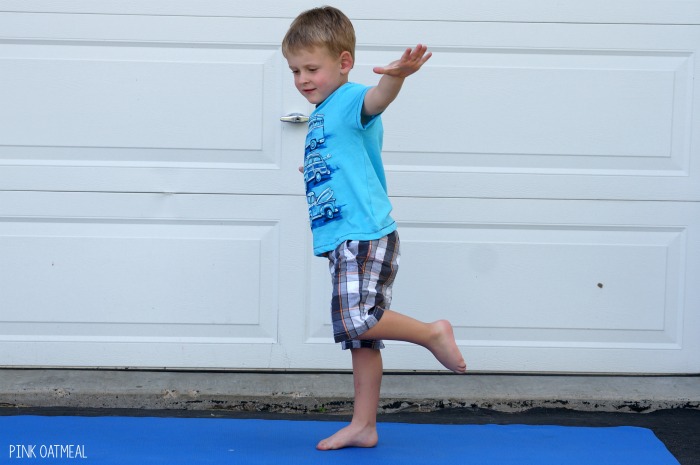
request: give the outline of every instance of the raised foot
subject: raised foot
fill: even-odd
[[[446,320],[440,320],[432,323],[435,335],[431,344],[428,348],[438,360],[447,368],[456,373],[461,374],[465,373],[467,368],[466,363],[456,343],[452,326],[450,322]]]
[[[378,439],[377,431],[375,426],[358,427],[351,424],[340,430],[330,437],[318,442],[317,449],[325,451],[330,450],[334,450],[351,447],[355,447],[370,448],[376,446]]]

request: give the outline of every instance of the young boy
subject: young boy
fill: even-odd
[[[353,418],[349,425],[318,444],[317,449],[328,450],[349,447],[374,447],[377,443],[376,417],[383,368],[380,350],[384,347],[381,339],[411,342],[427,348],[447,368],[457,373],[466,372],[466,364],[456,344],[451,324],[444,320],[425,323],[388,309],[391,301],[391,287],[398,267],[399,255],[399,240],[387,192],[381,152],[383,130],[380,115],[397,96],[406,77],[418,71],[431,55],[423,45],[407,49],[400,59],[384,67],[374,67],[374,72],[382,76],[377,86],[369,87],[349,82],[349,73],[354,64],[355,34],[350,20],[340,11],[330,6],[305,11],[295,19],[283,40],[282,51],[294,76],[295,86],[304,97],[317,106],[310,118],[303,167],[315,255],[328,257],[333,283],[331,308],[335,341],[351,351],[355,393]]]

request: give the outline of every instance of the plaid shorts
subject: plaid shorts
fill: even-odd
[[[331,306],[334,341],[342,343],[342,349],[363,348],[383,349],[384,345],[381,340],[360,340],[359,336],[374,326],[381,318],[385,309],[391,305],[392,287],[398,267],[400,255],[398,233],[395,231],[377,240],[365,241],[346,241],[328,254],[329,266],[333,284],[333,292]]]

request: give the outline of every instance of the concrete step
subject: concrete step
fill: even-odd
[[[88,408],[164,409],[252,411],[288,413],[293,412],[305,413],[312,412],[347,413],[352,410],[353,382],[351,373],[278,372],[172,371],[65,369],[0,369],[0,407],[53,407]],[[390,373],[384,374],[379,412],[386,413],[401,411],[429,411],[457,407],[483,408],[505,412],[518,412],[539,407],[562,408],[585,411],[626,412],[649,412],[657,410],[687,408],[700,410],[700,376],[623,376],[577,375],[472,374]]]

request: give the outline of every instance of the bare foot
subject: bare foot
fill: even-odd
[[[440,320],[431,324],[436,332],[432,342],[428,348],[438,360],[447,368],[458,374],[462,374],[466,372],[466,363],[456,343],[451,323],[446,320]]]
[[[378,440],[378,436],[376,426],[358,427],[352,424],[340,430],[330,437],[319,442],[317,446],[317,450],[333,450],[351,447],[355,447],[370,448],[376,446]]]

